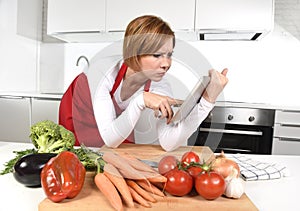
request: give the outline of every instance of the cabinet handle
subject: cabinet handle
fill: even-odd
[[[279,141],[293,141],[300,142],[300,138],[296,138],[282,137],[276,137],[274,138],[278,138]]]
[[[290,124],[284,123],[280,123],[279,126],[284,127],[293,127],[300,128],[300,123],[291,124],[290,122]]]
[[[15,96],[5,95],[1,95],[0,98],[7,99],[22,99],[26,97],[19,96]]]
[[[300,113],[299,111],[295,110],[281,110],[281,112],[295,113]]]
[[[59,101],[62,99],[60,98],[50,98],[48,97],[49,98],[45,97],[38,98],[40,97],[35,97],[31,99],[38,100],[44,100],[55,101]]]

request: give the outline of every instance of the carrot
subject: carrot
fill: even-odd
[[[112,182],[119,192],[121,196],[129,208],[130,207],[134,207],[134,204],[133,199],[130,192],[127,184],[125,180],[120,173],[117,168],[112,165],[108,163],[104,165],[104,173],[108,179]]]
[[[129,190],[134,200],[135,201],[141,205],[145,207],[150,208],[152,207],[150,203],[147,201],[132,188],[129,185]]]
[[[151,182],[151,184],[161,190],[162,190],[162,193],[164,191],[166,183],[156,182]]]
[[[130,165],[123,157],[116,154],[112,152],[106,152],[103,154],[103,158],[106,162],[111,164],[117,168],[123,176],[123,177],[131,179],[146,179],[141,173]]]
[[[144,175],[144,176],[148,181],[153,182],[159,182],[163,183],[167,182],[167,178],[166,177],[162,175],[157,172],[145,172],[140,171],[140,174]]]
[[[161,190],[154,185],[149,182],[150,181],[142,180],[138,180],[136,181],[139,186],[141,186],[141,187],[149,192],[150,192],[158,196],[164,197],[165,195]]]
[[[126,181],[128,185],[128,186],[132,188],[146,200],[152,202],[156,202],[156,199],[152,196],[151,196],[149,192],[146,191],[138,185],[135,181],[131,180],[126,180]]]
[[[143,162],[139,160],[135,157],[125,152],[120,152],[119,155],[123,157],[132,167],[138,170],[144,171],[148,172],[146,171],[153,172],[158,172],[155,169]]]
[[[94,178],[94,181],[99,190],[100,190],[109,202],[114,209],[118,211],[123,211],[123,206],[121,198],[117,190],[111,181],[102,173],[97,173]]]

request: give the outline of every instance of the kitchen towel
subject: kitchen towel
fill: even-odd
[[[237,162],[240,167],[240,173],[243,179],[247,181],[262,180],[278,179],[284,177],[289,176],[289,171],[286,167],[279,164],[273,163],[269,163],[258,161],[242,155],[233,155],[227,157]]]

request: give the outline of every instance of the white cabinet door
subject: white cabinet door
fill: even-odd
[[[280,138],[274,138],[273,141],[272,154],[279,155],[300,155],[300,139],[298,140],[279,137]]]
[[[241,1],[237,0],[196,0],[196,9],[195,28],[204,30],[207,29],[224,29],[231,30],[244,29],[248,30],[249,27],[254,29],[261,30],[265,30],[267,26],[271,26],[272,22],[273,10],[273,0],[245,0]]]
[[[56,123],[58,123],[59,107],[60,103],[60,99],[56,99],[38,98],[32,98],[32,125],[38,122],[46,120],[51,120]]]
[[[68,32],[76,32],[97,31],[101,31],[105,30],[105,0],[48,0],[47,19],[47,34],[59,33]]]
[[[189,30],[194,29],[195,1],[193,0],[163,0],[165,1],[157,0],[125,0],[127,1],[119,0],[107,0],[107,12],[106,31],[124,31],[128,23],[135,18],[141,15],[149,14],[150,15],[155,15],[159,16],[169,23],[173,30]]]
[[[299,125],[300,128],[300,111],[284,110],[277,110],[276,113],[275,118],[275,122],[278,123],[286,125]]]
[[[24,97],[4,96],[0,96],[0,141],[24,142],[30,143],[29,133],[30,135],[30,117],[31,111],[30,102],[30,98]]]

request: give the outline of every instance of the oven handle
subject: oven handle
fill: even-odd
[[[264,134],[260,131],[248,131],[234,130],[222,129],[206,128],[200,128],[200,131],[205,132],[222,133],[233,134],[250,135],[257,136],[261,136]]]

